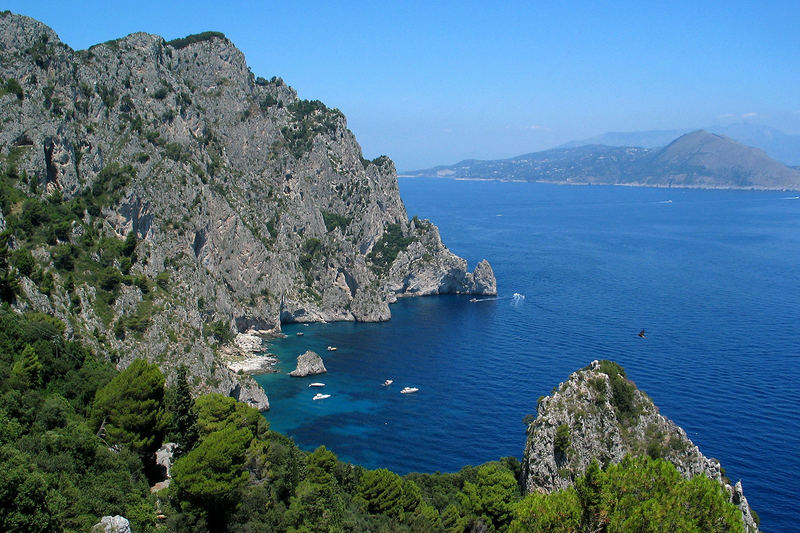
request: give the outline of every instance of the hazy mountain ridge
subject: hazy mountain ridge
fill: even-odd
[[[0,17],[0,161],[4,182],[3,214],[11,232],[8,245],[12,255],[27,252],[36,278],[48,279],[47,291],[13,265],[7,274],[20,278],[16,307],[54,314],[71,326],[67,335],[81,335],[99,351],[117,354],[123,367],[136,356],[158,361],[166,370],[183,362],[215,389],[266,407],[264,393],[251,379],[231,374],[217,355],[217,340],[250,329],[279,331],[281,321],[389,320],[389,305],[396,297],[451,292],[495,293],[496,287],[491,267],[482,262],[475,275],[466,271],[466,263],[443,246],[436,227],[428,221],[409,220],[399,194],[393,162],[387,157],[366,161],[342,113],[317,101],[302,100],[279,78],[255,78],[241,53],[223,34],[210,32],[168,42],[159,36],[139,33],[74,52],[47,26],[30,18],[5,12]],[[59,212],[64,229],[51,238],[41,212]],[[117,243],[134,235],[135,253],[115,255]],[[136,325],[135,334],[125,334],[130,324]],[[55,258],[59,250],[74,257]]]
[[[602,145],[589,145],[553,149],[502,160],[481,161],[477,160],[466,160],[453,165],[403,173],[407,177],[447,177],[465,179],[489,179],[577,184],[601,184],[693,187],[700,188],[781,189],[800,189],[800,172],[772,159],[759,149],[745,146],[724,136],[700,130],[682,136],[660,149],[637,147],[617,147]]]
[[[742,144],[762,149],[771,157],[789,166],[795,166],[800,165],[800,135],[790,135],[769,126],[747,123],[737,123],[728,125],[717,125],[700,128],[711,133],[722,134]],[[647,148],[659,148],[667,145],[680,136],[697,130],[699,128],[687,128],[683,129],[624,132],[608,132],[588,138],[565,143],[555,148],[570,148],[593,144],[598,144],[612,146],[637,146]]]

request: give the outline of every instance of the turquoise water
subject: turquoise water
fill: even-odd
[[[535,411],[537,400],[574,371],[597,358],[615,359],[668,416],[682,426],[704,454],[718,458],[733,481],[741,479],[750,502],[760,514],[765,531],[788,531],[800,520],[793,481],[800,473],[800,332],[800,203],[795,193],[602,187],[564,187],[541,184],[402,179],[399,186],[409,214],[432,219],[450,248],[473,264],[485,257],[494,265],[501,300],[469,303],[469,297],[449,296],[403,300],[392,306],[392,322],[377,324],[286,325],[287,337],[269,348],[281,357],[280,370],[292,370],[297,355],[310,348],[324,357],[328,375],[296,380],[281,374],[259,376],[273,407],[266,415],[273,428],[288,434],[307,450],[324,443],[342,458],[369,467],[386,467],[401,473],[412,471],[452,471],[507,455],[521,456],[526,438],[522,417]],[[311,380],[325,382],[329,399],[312,402]],[[405,385],[420,387],[417,395],[398,394]],[[524,301],[511,300],[513,292],[525,294]],[[389,388],[380,385],[389,377],[395,381]],[[644,327],[648,339],[635,336]]]

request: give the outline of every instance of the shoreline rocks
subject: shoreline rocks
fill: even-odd
[[[297,357],[297,368],[288,374],[293,377],[303,377],[327,373],[327,371],[320,356],[311,350],[309,350]]]
[[[261,335],[252,330],[242,333],[238,333],[232,344],[220,348],[219,356],[229,370],[236,374],[241,373],[255,375],[273,372],[273,365],[279,361],[273,354],[263,354],[264,344]]]

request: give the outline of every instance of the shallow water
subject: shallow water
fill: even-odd
[[[497,275],[500,300],[471,303],[464,295],[402,300],[392,306],[392,321],[380,324],[287,325],[289,337],[271,345],[285,371],[292,370],[296,356],[309,348],[323,355],[329,374],[300,380],[277,374],[258,377],[273,407],[266,415],[274,429],[290,434],[304,449],[324,444],[344,459],[370,467],[385,467],[398,471],[452,471],[507,455],[521,456],[526,438],[522,417],[535,411],[537,399],[594,359],[613,359],[625,367],[630,378],[651,396],[664,414],[683,427],[705,455],[718,458],[733,481],[741,479],[751,505],[760,513],[764,530],[791,530],[800,518],[792,488],[800,469],[800,333],[800,201],[780,192],[714,191],[608,187],[565,187],[541,184],[402,179],[399,186],[409,214],[429,218],[439,226],[444,242],[473,265],[482,258],[489,259]],[[312,401],[311,381],[325,381],[329,400]],[[421,388],[417,394],[398,394],[406,384]],[[526,295],[524,301],[510,299],[514,292]],[[387,377],[395,380],[389,388],[381,385]],[[635,335],[645,327],[647,339]]]

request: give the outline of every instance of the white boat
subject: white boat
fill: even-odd
[[[317,382],[313,382],[308,385],[308,387],[323,387],[326,385],[323,383]]]
[[[304,336],[304,333],[302,332],[298,332],[297,331],[296,336]]]
[[[392,384],[394,380],[388,379],[384,381],[383,386],[388,386]]]
[[[332,395],[328,394],[317,393],[312,399],[315,400],[327,399],[328,398]]]
[[[402,394],[406,394],[415,393],[419,391],[419,389],[415,387],[405,387],[399,392]]]
[[[327,349],[329,351],[336,351],[337,349],[336,347],[332,346],[328,346]]]

